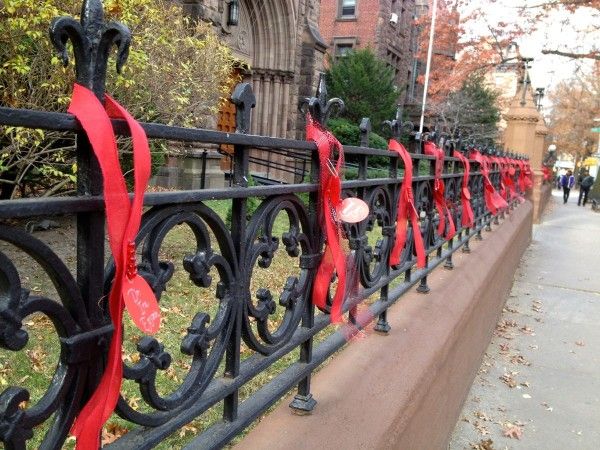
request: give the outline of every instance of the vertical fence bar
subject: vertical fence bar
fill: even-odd
[[[297,384],[297,393],[292,401],[289,405],[296,414],[300,415],[309,414],[314,408],[317,402],[310,393],[312,373],[310,372]],[[313,247],[315,252],[319,253],[322,246],[322,235],[319,224],[319,192],[310,192],[309,199],[308,211],[311,228],[314,232],[312,238]],[[310,329],[314,327],[315,308],[312,301],[312,293],[309,297],[309,301],[305,302],[305,307],[302,318],[301,325],[304,328]],[[313,337],[311,336],[300,345],[299,363],[309,363],[312,361],[313,347]],[[318,152],[316,150],[311,153],[310,175],[311,183],[318,184],[320,177],[320,168]],[[316,264],[313,269],[316,273]],[[309,287],[312,291],[312,283]]]
[[[237,198],[232,200],[232,212],[231,227],[232,239],[238,260],[238,278],[235,284],[235,302],[236,306],[234,316],[235,321],[232,334],[227,345],[225,361],[225,377],[234,378],[239,375],[240,363],[242,315],[246,300],[244,281],[247,277],[247,268],[245,264],[246,250],[247,198]],[[249,83],[240,83],[234,90],[231,100],[236,106],[236,133],[245,134],[249,131],[251,112],[256,103],[256,99]],[[235,187],[247,187],[249,172],[249,148],[243,145],[234,145],[232,182]],[[237,389],[224,399],[223,419],[227,421],[234,421],[238,416],[239,392]]]

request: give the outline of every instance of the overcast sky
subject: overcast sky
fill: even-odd
[[[565,79],[571,78],[577,70],[590,70],[591,62],[584,62],[554,55],[545,55],[541,53],[542,49],[572,50],[578,48],[585,48],[587,43],[600,41],[600,36],[598,30],[592,31],[590,26],[594,23],[598,25],[600,18],[589,10],[580,9],[577,13],[572,14],[565,11],[553,13],[548,19],[538,25],[538,30],[519,39],[519,45],[523,56],[535,58],[530,71],[533,87],[543,87],[548,88]],[[518,9],[526,4],[538,4],[541,0],[498,0],[493,6],[485,7],[488,22],[493,26],[501,21],[509,23],[524,22]],[[484,20],[480,20],[470,32],[489,34]],[[467,8],[480,7],[489,2],[485,0],[476,0],[471,2]]]

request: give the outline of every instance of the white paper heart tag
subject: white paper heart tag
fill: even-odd
[[[356,223],[360,222],[368,217],[369,213],[369,208],[367,204],[363,200],[356,198],[345,198],[342,202],[338,209],[338,216],[343,222],[350,223]]]

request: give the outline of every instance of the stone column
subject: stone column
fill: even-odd
[[[545,135],[538,134],[545,126],[542,118],[535,105],[531,89],[526,85],[521,84],[504,117],[507,123],[504,135],[505,151],[528,155],[534,177],[534,186],[528,197],[533,202],[534,212],[534,221],[538,223],[543,209],[545,196],[542,191],[543,174],[541,165],[543,157]]]

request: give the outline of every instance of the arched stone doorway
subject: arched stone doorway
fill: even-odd
[[[244,72],[244,81],[251,82],[257,98],[257,104],[252,113],[251,134],[291,138],[302,138],[305,124],[297,112],[298,98],[312,95],[316,87],[319,73],[322,69],[326,46],[318,31],[319,0],[237,0],[239,8],[238,25],[229,25],[228,14],[232,0],[178,0],[183,2],[187,13],[212,22],[220,35],[229,45],[242,67],[248,66],[249,70]],[[268,164],[267,173],[261,167],[250,165],[255,173],[274,180],[290,182],[298,179],[285,170],[298,162],[285,155],[256,151],[252,153]],[[224,131],[233,128],[233,110],[223,110],[218,122]],[[286,165],[286,169],[273,169],[271,163],[281,166]],[[226,115],[230,119],[226,128],[223,124]]]
[[[297,38],[297,16],[293,1],[285,0],[266,0],[260,1],[240,0],[240,25],[228,28],[231,34],[228,39],[237,57],[247,62],[251,68],[251,74],[247,79],[252,83],[257,99],[257,104],[253,112],[251,133],[271,136],[288,137],[290,117],[290,98],[293,94],[292,89],[294,82],[294,69],[296,64]]]

